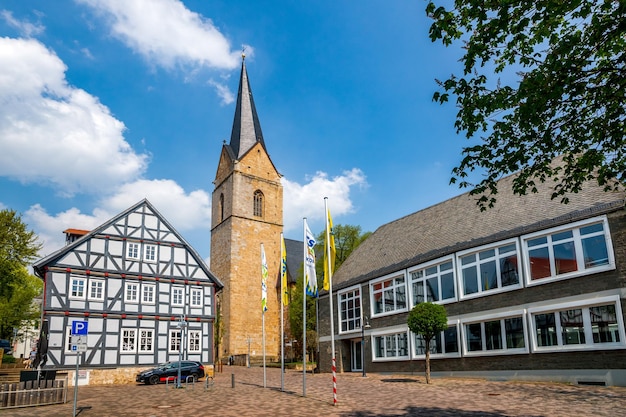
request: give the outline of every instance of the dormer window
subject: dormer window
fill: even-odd
[[[254,216],[261,217],[263,217],[263,205],[264,197],[262,191],[258,190],[254,192],[253,212]]]

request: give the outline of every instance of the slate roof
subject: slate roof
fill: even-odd
[[[613,192],[605,192],[596,184],[587,184],[581,192],[569,196],[570,204],[562,204],[559,199],[551,200],[551,187],[546,183],[538,185],[538,193],[522,196],[514,195],[511,190],[514,174],[499,181],[496,206],[481,213],[476,204],[476,198],[466,193],[391,222],[380,227],[353,251],[333,276],[333,286],[337,289],[344,288],[462,250],[591,217],[625,208],[626,193],[623,189]]]
[[[254,102],[245,64],[245,59],[242,59],[241,73],[234,119],[230,142],[227,147],[232,158],[238,160],[254,146],[258,141],[265,149],[265,145],[261,128]]]

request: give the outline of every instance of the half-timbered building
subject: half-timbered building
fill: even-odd
[[[82,362],[90,367],[144,366],[178,359],[180,354],[187,359],[213,364],[213,328],[215,317],[215,296],[223,285],[209,270],[202,258],[155,208],[149,201],[144,199],[93,230],[68,239],[66,246],[37,262],[34,266],[35,273],[44,280],[43,319],[48,322],[49,331],[47,367],[64,368],[75,364],[77,356],[73,350],[70,337],[72,321],[88,321],[87,351]]]

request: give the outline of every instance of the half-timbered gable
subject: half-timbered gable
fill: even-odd
[[[223,285],[210,271],[200,256],[147,200],[143,200],[78,239],[71,241],[63,248],[37,262],[34,266],[36,274],[44,279],[45,293],[43,317],[49,322],[48,365],[56,367],[70,366],[76,363],[76,353],[71,350],[70,328],[74,320],[88,320],[88,349],[83,363],[90,366],[118,366],[147,365],[178,359],[180,349],[186,359],[209,363],[213,361],[213,324],[215,317],[215,295]]]

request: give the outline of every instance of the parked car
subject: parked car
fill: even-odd
[[[148,384],[156,384],[160,382],[164,382],[169,378],[173,378],[174,380],[178,377],[179,363],[178,361],[174,362],[169,362],[161,364],[154,368],[140,372],[136,377],[136,382]],[[181,381],[186,381],[188,376],[192,376],[195,381],[205,376],[204,366],[200,362],[190,361],[182,361],[180,366],[181,376]]]
[[[4,339],[0,339],[0,348],[4,350],[4,354],[7,355],[11,354],[12,352],[12,346],[9,340]]]

